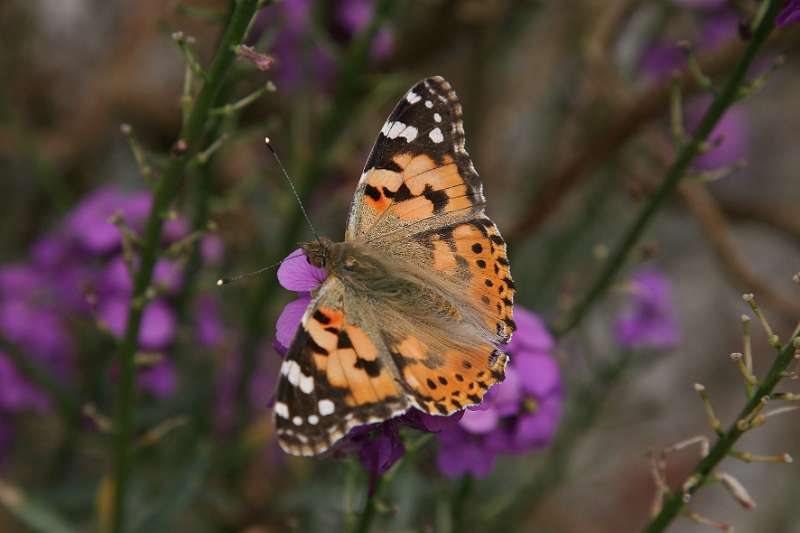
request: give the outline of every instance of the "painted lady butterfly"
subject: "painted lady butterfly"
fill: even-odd
[[[324,452],[356,426],[383,421],[415,408],[434,415],[448,415],[481,401],[488,388],[503,380],[507,356],[496,347],[508,342],[515,327],[512,315],[514,290],[505,243],[495,225],[484,213],[485,201],[479,177],[464,147],[462,108],[450,84],[440,76],[419,81],[397,105],[382,128],[359,181],[351,208],[344,242],[335,243],[325,238],[302,245],[308,262],[325,268],[329,275],[306,310],[282,367],[275,405],[276,426],[280,445],[288,454],[313,455]]]

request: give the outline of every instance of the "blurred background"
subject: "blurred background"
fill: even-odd
[[[275,443],[270,408],[280,358],[273,346],[275,319],[294,295],[278,286],[274,271],[218,289],[215,280],[279,261],[309,235],[294,199],[262,141],[269,134],[320,232],[339,239],[355,184],[377,133],[395,102],[420,78],[441,74],[453,84],[463,104],[468,149],[485,184],[489,213],[509,242],[518,304],[555,325],[586,290],[675,157],[670,92],[674,75],[683,83],[681,121],[690,133],[712,99],[688,71],[684,41],[692,44],[689,59],[719,87],[747,46],[747,26],[761,3],[735,0],[575,0],[569,3],[491,0],[412,0],[401,2],[285,0],[260,8],[221,87],[204,127],[205,144],[181,172],[175,200],[166,212],[163,239],[136,351],[135,453],[126,496],[128,531],[333,531],[357,527],[370,476],[352,453],[318,460],[286,457]],[[0,531],[102,531],[111,527],[114,412],[122,369],[115,355],[125,328],[142,234],[157,183],[181,149],[176,143],[231,12],[223,0],[32,0],[0,3],[0,402]],[[438,439],[420,440],[418,431],[402,428],[407,457],[385,475],[375,502],[373,531],[491,531],[501,516],[519,531],[592,532],[638,531],[646,523],[656,491],[646,453],[711,430],[693,383],[703,383],[726,428],[745,403],[744,386],[730,353],[742,351],[742,292],[753,292],[775,331],[785,340],[800,318],[800,289],[791,279],[800,270],[799,29],[786,25],[769,38],[750,74],[757,77],[785,58],[761,90],[742,99],[721,120],[688,176],[630,255],[626,270],[589,314],[549,351],[558,363],[567,429],[522,453],[499,453],[492,469],[470,483],[437,468]],[[800,533],[800,497],[797,465],[728,461],[721,467],[745,485],[758,507],[747,511],[717,484],[700,491],[690,508],[745,532]],[[797,414],[785,413],[743,438],[738,447],[757,455],[800,454]],[[694,445],[669,456],[668,480],[677,485],[696,464],[701,450]],[[775,354],[753,316],[753,355],[756,372],[766,372]],[[693,532],[708,528],[680,517],[671,530]]]

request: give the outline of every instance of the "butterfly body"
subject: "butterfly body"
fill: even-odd
[[[420,81],[403,98],[382,128],[356,190],[343,243],[323,238],[303,244],[303,251],[310,264],[325,268],[328,275],[307,309],[282,366],[275,407],[277,431],[281,447],[291,454],[310,455],[322,453],[356,426],[385,420],[413,408],[437,415],[447,415],[480,402],[487,389],[502,379],[507,357],[498,347],[508,341],[515,326],[512,317],[514,287],[503,239],[493,222],[485,216],[482,184],[464,148],[461,107],[449,83],[438,77]]]

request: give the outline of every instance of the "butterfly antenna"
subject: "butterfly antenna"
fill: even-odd
[[[254,271],[230,277],[219,278],[216,282],[217,286],[223,286],[238,280],[254,276],[278,267],[285,262],[296,258],[305,257],[302,253],[297,255],[291,255],[275,263],[258,269]]]
[[[269,137],[265,137],[265,142],[281,171],[293,194],[305,219],[307,222],[316,240],[319,242],[320,238],[304,206],[297,190],[292,180],[289,176],[277,153],[271,143]]]

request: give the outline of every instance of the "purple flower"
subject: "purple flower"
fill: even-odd
[[[405,449],[399,434],[399,425],[396,418],[382,423],[357,427],[350,431],[346,441],[340,449],[341,451],[350,450],[354,451],[365,469],[371,473],[371,487],[374,487],[375,480],[382,475],[398,460],[404,455]]]
[[[147,392],[157,399],[163,399],[171,397],[174,393],[177,386],[177,374],[174,366],[170,360],[166,359],[162,359],[153,365],[140,370],[137,376],[137,384],[139,388]]]
[[[633,275],[630,281],[632,296],[628,309],[621,314],[615,325],[615,333],[619,343],[629,349],[643,348],[671,349],[680,341],[680,333],[671,299],[671,284],[663,274],[653,269],[644,269]]]
[[[726,5],[728,0],[672,0],[673,3],[685,7],[699,9],[713,10],[722,7]]]
[[[176,329],[176,321],[174,313],[170,306],[161,298],[147,304],[144,310],[139,335],[139,342],[144,349],[162,349],[171,343],[174,338]],[[99,305],[98,314],[100,319],[114,336],[121,338],[124,334],[128,318],[129,298],[122,296],[113,296],[103,300]]]
[[[325,269],[313,266],[308,261],[302,250],[298,248],[287,256],[280,265],[277,274],[279,283],[288,290],[298,292],[299,297],[285,306],[276,323],[276,340],[278,344],[278,348],[285,352],[289,347],[299,325],[302,316],[311,301],[310,292],[317,289],[327,277]]]
[[[225,339],[226,333],[225,326],[222,320],[218,306],[217,301],[209,296],[202,296],[197,301],[195,315],[195,330],[197,337],[199,343],[204,346],[214,347],[222,344]]]
[[[66,222],[66,230],[69,237],[74,239],[88,252],[101,255],[116,250],[121,242],[121,234],[119,230],[110,220],[111,216],[119,213],[128,225],[134,228],[140,227],[144,221],[150,209],[151,199],[149,193],[141,192],[128,195],[124,194],[116,187],[110,186],[95,190],[73,210]]]
[[[744,110],[739,107],[733,107],[725,113],[709,136],[708,141],[712,146],[710,150],[696,158],[693,164],[695,168],[702,170],[712,170],[734,165],[747,157],[750,143],[749,134],[749,124]],[[710,104],[710,98],[701,96],[690,101],[686,107],[686,120],[687,126],[691,132],[698,126],[703,115]]]
[[[785,6],[776,18],[776,25],[780,27],[786,26],[795,23],[800,22],[800,0],[788,0]]]
[[[506,369],[506,379],[488,392],[480,406],[466,410],[457,426],[443,431],[439,435],[440,447],[437,456],[437,464],[441,472],[448,477],[456,477],[466,474],[484,478],[491,472],[497,455],[503,453],[523,453],[533,451],[548,444],[556,430],[561,413],[563,397],[560,372],[550,353],[554,346],[554,341],[538,317],[531,312],[518,306],[514,312],[518,328],[509,346],[510,362]]]
[[[13,362],[0,350],[0,412],[12,413],[30,409],[42,412],[48,408],[48,401],[46,396],[34,387],[18,373]]]

